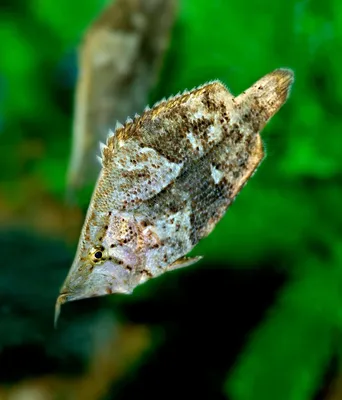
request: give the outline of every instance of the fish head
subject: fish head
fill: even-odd
[[[102,296],[116,293],[131,294],[135,286],[137,286],[135,270],[137,271],[141,262],[139,255],[136,249],[136,237],[134,227],[134,223],[127,218],[115,216],[113,217],[111,212],[94,214],[90,212],[94,219],[88,216],[83,227],[74,261],[63,285],[56,303],[55,322],[56,324],[60,311],[61,305],[67,302],[88,298]]]

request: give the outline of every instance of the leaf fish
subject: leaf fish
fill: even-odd
[[[177,14],[178,6],[178,0],[118,0],[111,2],[92,23],[85,33],[79,50],[78,59],[79,74],[77,80],[74,111],[72,147],[67,179],[68,195],[89,184],[94,184],[100,169],[95,156],[98,149],[98,142],[106,140],[107,133],[110,127],[114,126],[116,120],[121,120],[137,112],[142,112],[148,100],[148,95],[157,82],[164,59],[165,54],[168,48],[172,29]]]
[[[105,144],[101,145],[101,160],[102,167],[88,210],[80,238],[75,258],[56,303],[56,322],[63,303],[79,299],[117,293],[129,294],[139,285],[166,272],[185,267],[197,262],[201,257],[187,258],[186,254],[190,252],[200,240],[209,235],[247,181],[265,157],[260,131],[286,101],[294,78],[292,70],[278,69],[262,78],[239,96],[234,97],[220,81],[213,81],[193,90],[162,101],[133,119],[128,119],[124,125],[117,124],[115,131],[110,133]]]

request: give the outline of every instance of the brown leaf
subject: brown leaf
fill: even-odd
[[[137,359],[148,346],[150,342],[150,334],[147,328],[143,326],[132,325],[121,327],[117,330],[117,326],[114,327],[112,338],[114,339],[106,343],[102,343],[97,348],[87,372],[82,376],[74,378],[68,378],[57,375],[48,376],[27,380],[10,387],[0,387],[0,399],[5,400],[17,400],[21,399],[30,400],[52,400],[56,399],[75,400],[100,400],[108,391],[114,382],[118,380]]]

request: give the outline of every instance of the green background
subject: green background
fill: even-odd
[[[279,67],[292,68],[295,74],[295,81],[289,100],[262,132],[268,156],[212,234],[195,248],[193,253],[206,256],[200,266],[191,267],[191,276],[195,276],[197,271],[214,265],[239,271],[253,269],[256,275],[266,266],[286,276],[286,280],[246,338],[233,364],[219,382],[222,398],[268,400],[294,400],[311,399],[322,384],[325,372],[332,358],[339,353],[342,318],[342,242],[341,184],[342,130],[341,108],[342,100],[342,6],[339,0],[312,1],[230,0],[181,0],[170,46],[158,84],[151,94],[151,104],[161,98],[215,79],[221,79],[236,96],[267,73]],[[102,8],[105,2],[97,0],[33,0],[26,2],[12,0],[3,5],[0,17],[0,180],[1,202],[4,232],[13,226],[30,226],[32,190],[42,190],[62,206],[65,196],[65,180],[70,152],[74,86],[77,74],[76,49],[86,28]],[[163,278],[138,290],[133,302],[153,295],[154,291],[183,274],[177,271],[177,277]],[[226,324],[225,309],[233,306],[221,304],[221,323]],[[236,318],[248,318],[248,311],[237,314]],[[252,300],[251,293],[247,292],[243,296]],[[50,235],[63,241],[63,235]],[[206,398],[217,398],[210,392]],[[239,311],[239,302],[233,305]],[[228,341],[221,346],[231,346]]]

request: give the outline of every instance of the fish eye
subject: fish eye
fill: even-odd
[[[94,255],[95,258],[100,259],[102,258],[102,252],[101,251],[97,251]]]
[[[104,251],[105,250],[103,246],[101,246],[96,248],[95,248],[91,251],[90,256],[92,260],[92,262],[97,263],[103,261],[104,261],[105,256]]]

